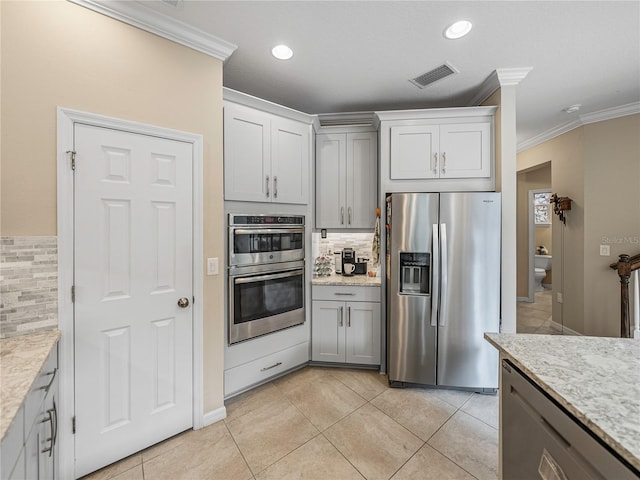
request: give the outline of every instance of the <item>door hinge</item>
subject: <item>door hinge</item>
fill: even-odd
[[[76,416],[73,416],[72,419],[72,434],[75,434],[76,432]]]
[[[71,288],[71,302],[74,303],[75,303],[75,285],[72,285]]]
[[[71,162],[71,169],[74,170],[75,170],[76,164],[76,151],[68,151],[65,153],[69,153],[70,154]]]

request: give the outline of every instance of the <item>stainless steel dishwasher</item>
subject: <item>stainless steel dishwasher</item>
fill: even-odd
[[[501,371],[502,379],[501,396],[502,410],[501,417],[502,441],[502,480],[636,480],[640,478],[640,474],[589,432],[552,399],[523,375],[516,367],[507,360],[503,360]]]

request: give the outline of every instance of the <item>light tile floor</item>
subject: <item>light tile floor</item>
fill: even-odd
[[[227,402],[227,419],[202,429],[183,433],[86,477],[92,480],[189,479],[250,480],[316,479],[320,480],[377,479],[443,479],[480,480],[497,478],[498,448],[498,396],[443,389],[390,389],[386,377],[372,371],[334,368],[307,367],[259,387]]]
[[[517,333],[559,334],[561,334],[560,331],[552,327],[552,290],[546,289],[540,292],[535,292],[535,302],[531,303],[527,302],[517,302],[517,312],[516,329]]]

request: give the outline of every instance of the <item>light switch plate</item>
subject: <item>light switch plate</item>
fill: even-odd
[[[218,258],[208,258],[207,261],[207,275],[217,275],[218,273]]]
[[[610,245],[600,245],[600,256],[610,256]]]
[[[559,292],[557,294],[557,302],[561,304],[563,303],[563,293]]]

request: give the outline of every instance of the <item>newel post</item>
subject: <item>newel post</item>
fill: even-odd
[[[631,273],[630,257],[626,254],[620,254],[617,268],[620,279],[621,287],[621,338],[631,338],[630,323],[629,291],[629,281]]]

